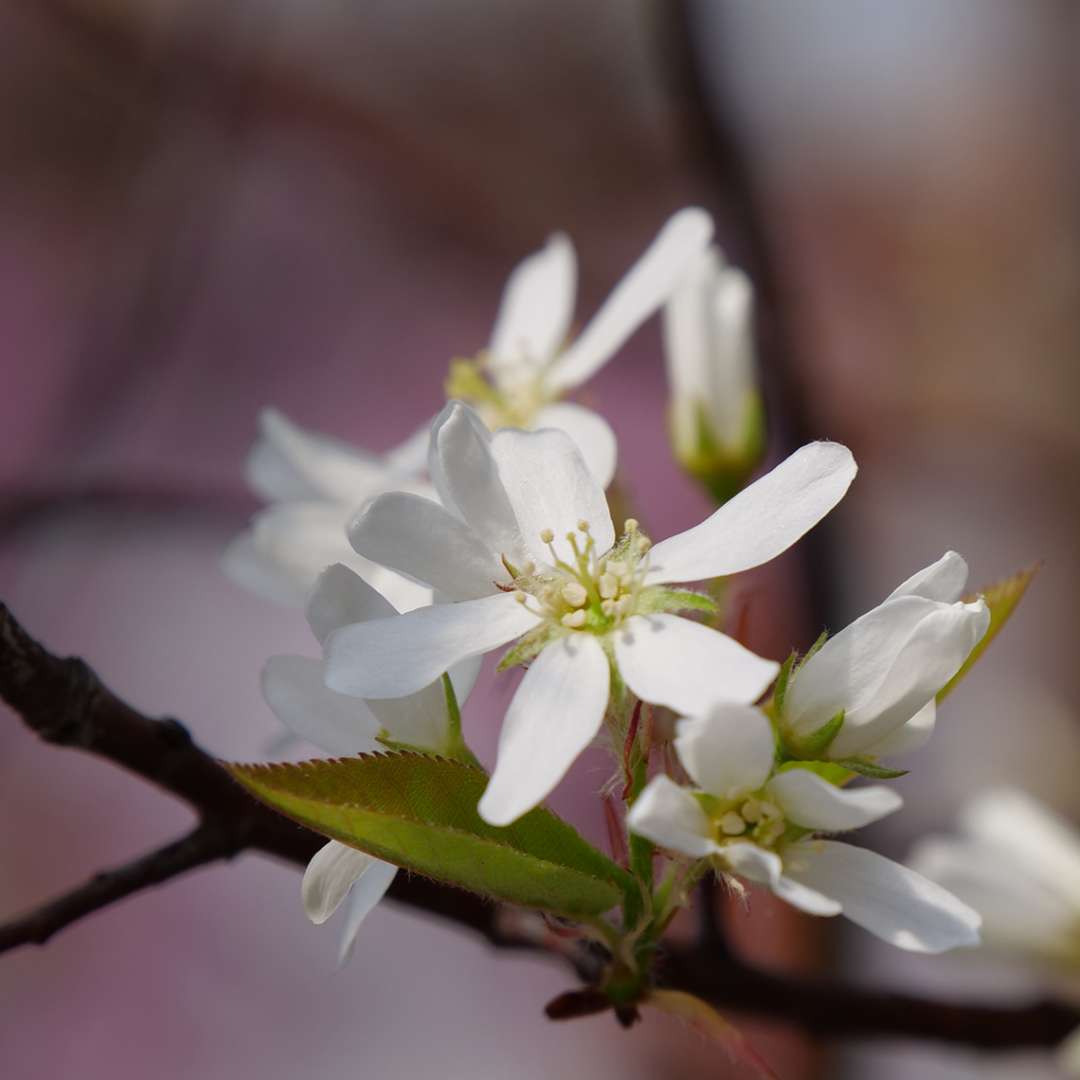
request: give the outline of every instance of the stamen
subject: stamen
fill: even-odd
[[[577,526],[578,530],[583,533],[588,534],[590,529],[589,521],[582,519],[578,521]]]
[[[565,613],[561,618],[560,622],[565,627],[571,629],[580,629],[586,623],[586,611],[579,609],[572,612]]]
[[[745,832],[747,825],[741,816],[733,811],[729,811],[720,818],[719,825],[721,832],[728,836],[736,836],[741,835]]]
[[[617,595],[619,588],[619,583],[616,577],[610,572],[605,572],[600,578],[598,583],[599,591],[601,598],[608,600],[612,599]]]
[[[546,528],[540,531],[539,537],[545,545],[549,545],[553,542],[555,534],[551,528]]]
[[[580,608],[584,606],[588,598],[588,594],[585,588],[580,582],[572,581],[564,585],[561,590],[561,595],[565,602],[573,608]]]
[[[750,824],[755,824],[762,820],[762,813],[761,804],[755,799],[751,798],[746,801],[741,808],[740,812],[743,819]]]
[[[601,610],[604,615],[609,618],[613,617],[616,612],[616,602],[610,599],[602,600],[601,606]]]
[[[639,528],[639,523],[637,519],[631,517],[626,519],[624,523],[624,532],[627,534],[634,534]]]

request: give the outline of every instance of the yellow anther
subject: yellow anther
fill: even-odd
[[[628,534],[636,532],[639,527],[639,523],[637,519],[631,517],[626,519],[624,525],[624,532]]]
[[[549,528],[545,528],[539,534],[541,541],[545,544],[551,544],[554,539],[554,534],[553,530]]]
[[[523,591],[519,590],[515,590],[513,594],[516,601],[521,604],[525,604],[527,601],[527,595]]]
[[[601,606],[601,610],[604,615],[609,618],[613,616],[616,612],[616,604],[613,600],[607,599],[602,601]]]
[[[751,798],[744,803],[740,810],[742,818],[747,822],[754,825],[762,819],[762,811],[761,804],[755,799]]]
[[[572,612],[565,613],[561,618],[561,624],[565,627],[571,629],[580,629],[586,623],[586,611],[579,609]]]
[[[588,594],[586,589],[580,582],[574,581],[566,583],[561,590],[561,595],[564,601],[573,608],[580,608],[584,606],[588,598]]]
[[[600,596],[604,599],[613,599],[617,594],[619,590],[619,583],[617,578],[609,572],[606,572],[599,577],[598,585]]]
[[[733,811],[729,811],[722,816],[719,821],[719,828],[726,836],[737,836],[741,835],[745,832],[747,825],[741,816]]]
[[[761,815],[764,819],[771,820],[775,820],[782,817],[782,812],[777,806],[769,802],[762,801],[759,804]]]
[[[584,519],[578,520],[577,526],[578,530],[583,533],[588,533],[590,528],[589,522]]]

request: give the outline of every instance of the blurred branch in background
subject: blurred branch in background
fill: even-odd
[[[303,866],[326,841],[251,799],[175,720],[155,720],[138,713],[106,687],[82,660],[57,658],[35,641],[4,607],[0,606],[0,695],[45,742],[86,750],[125,768],[186,802],[198,814],[199,824],[183,838],[123,866],[100,873],[85,884],[0,927],[0,953],[25,944],[41,944],[68,925],[104,907],[198,867],[251,850]],[[1080,1021],[1080,1010],[1051,1000],[1015,1008],[945,1003],[854,986],[756,970],[727,952],[708,921],[700,944],[667,946],[661,963],[663,986],[692,993],[717,1005],[785,1021],[817,1036],[880,1038],[900,1036],[986,1047],[1056,1046]],[[599,976],[605,957],[588,944],[548,931],[542,916],[484,903],[470,894],[399,873],[388,895],[395,901],[480,935],[495,947],[544,952],[569,965],[587,985]]]

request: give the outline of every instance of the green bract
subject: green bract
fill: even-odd
[[[616,906],[636,886],[628,874],[584,840],[573,828],[546,810],[534,809],[505,829],[486,824],[475,810],[488,779],[482,769],[440,758],[412,753],[393,753],[297,764],[226,765],[231,774],[255,796],[300,823],[338,841],[405,868],[491,898],[575,917],[594,917]]]

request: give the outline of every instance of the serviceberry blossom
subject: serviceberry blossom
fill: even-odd
[[[689,714],[702,711],[718,699],[747,703],[756,700],[774,679],[779,666],[750,652],[725,634],[673,612],[706,606],[704,597],[668,586],[728,575],[762,564],[787,549],[841,500],[857,471],[851,453],[839,444],[822,442],[806,445],[699,525],[653,546],[633,519],[618,540],[604,494],[575,444],[560,430],[490,432],[471,408],[452,401],[433,426],[429,468],[442,504],[410,493],[389,493],[370,500],[350,525],[349,536],[358,553],[428,585],[448,601],[401,616],[343,627],[326,640],[327,684],[337,691],[373,699],[411,694],[457,662],[518,641],[503,663],[531,661],[503,722],[494,774],[480,804],[480,814],[491,824],[506,825],[544,799],[600,730],[611,701],[621,702],[624,686],[640,699]]]
[[[436,754],[452,751],[444,687],[437,681],[404,698],[368,702],[330,690],[324,685],[322,660],[289,655],[270,658],[262,673],[262,695],[278,719],[296,735],[335,757],[382,751],[381,737]],[[346,918],[340,944],[339,963],[348,959],[361,924],[389,887],[398,868],[331,839],[311,860],[302,881],[302,897],[306,914],[316,925],[325,922],[348,897]],[[321,575],[307,609],[309,625],[321,644],[338,627],[396,615],[396,609],[348,567],[336,564]],[[454,671],[455,689],[461,701],[467,697],[478,667],[471,663]]]
[[[565,233],[554,234],[543,248],[517,265],[505,287],[489,347],[473,360],[455,360],[447,383],[448,396],[469,402],[492,431],[506,426],[526,429],[555,428],[566,431],[575,441],[601,487],[606,489],[614,474],[617,450],[614,436],[606,420],[584,406],[559,400],[591,378],[665,301],[683,275],[708,246],[714,228],[710,216],[699,208],[687,208],[674,215],[577,337],[567,342],[575,306],[577,271],[574,247]]]
[[[411,490],[418,494],[432,494],[431,488],[419,478],[426,463],[428,432],[424,430],[384,456],[374,455],[335,439],[299,428],[275,410],[265,410],[260,417],[260,437],[248,458],[247,473],[250,487],[271,505],[256,514],[248,528],[230,544],[222,560],[225,573],[236,583],[280,604],[303,607],[319,574],[330,564],[341,563],[348,566],[405,610],[431,603],[431,591],[357,555],[348,542],[344,528],[351,513],[370,496],[387,490]]]
[[[936,712],[935,697],[965,661],[989,628],[990,612],[984,600],[960,601],[969,574],[963,557],[951,551],[898,586],[885,601],[830,638],[794,670],[777,705],[780,728],[786,743],[794,750],[809,745],[832,724],[840,724],[825,746],[815,746],[810,756],[830,760],[886,756],[914,750],[925,743],[934,729]]]
[[[671,395],[669,424],[675,456],[685,469],[704,482],[722,500],[734,494],[760,461],[766,445],[762,399],[756,385],[752,324],[753,288],[745,273],[727,264],[715,245],[702,254],[690,267],[667,302],[663,312],[664,347]]]
[[[951,894],[909,869],[865,849],[817,836],[845,832],[874,822],[900,808],[903,799],[886,786],[840,788],[803,766],[775,771],[775,732],[763,712],[748,706],[717,704],[703,715],[678,721],[674,748],[695,789],[681,787],[665,774],[653,778],[630,809],[628,827],[667,850],[698,859],[707,859],[721,873],[765,885],[780,898],[811,915],[830,916],[842,914],[885,941],[909,951],[934,952],[978,942],[979,915]]]

